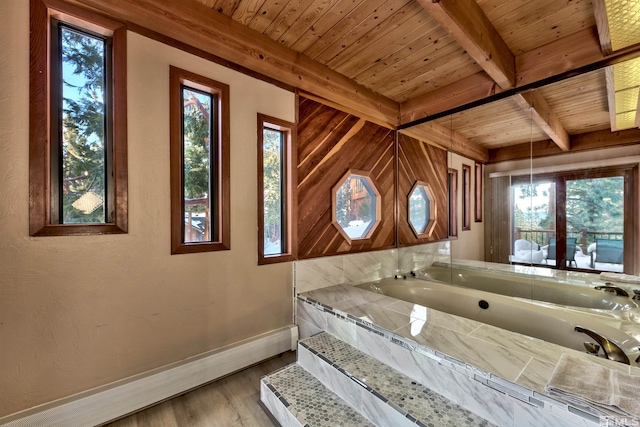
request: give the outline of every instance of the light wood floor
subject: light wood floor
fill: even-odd
[[[273,427],[273,423],[258,402],[260,398],[260,378],[265,375],[295,361],[295,352],[288,352],[281,355],[202,387],[112,423],[105,425],[105,427],[163,427],[222,426]]]

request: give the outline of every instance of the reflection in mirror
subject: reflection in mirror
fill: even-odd
[[[612,69],[601,69],[530,91],[434,120],[436,124],[450,132],[448,167],[449,194],[453,195],[451,180],[457,172],[461,180],[464,165],[473,164],[475,156],[459,154],[461,140],[469,147],[488,151],[488,160],[484,165],[482,223],[472,222],[469,230],[449,231],[450,266],[447,271],[425,271],[423,277],[429,280],[444,281],[489,292],[563,305],[608,310],[615,313],[638,306],[626,296],[602,296],[609,280],[638,280],[621,284],[620,288],[640,287],[640,279],[629,275],[638,275],[638,164],[640,160],[640,131],[636,128],[622,128],[620,113],[628,114],[622,101],[616,101],[616,93],[627,89],[628,84],[617,81]],[[512,279],[505,281],[498,276],[476,277],[465,274],[477,267],[520,276],[517,287]],[[456,199],[455,215],[449,217],[449,228],[463,218],[464,192],[461,186]],[[569,288],[559,292],[559,281],[581,283],[583,288]],[[471,186],[475,189],[476,174],[471,174]],[[472,212],[478,207],[472,203]]]
[[[409,217],[409,223],[417,238],[422,237],[422,235],[430,235],[435,225],[436,215],[436,205],[434,201],[433,193],[426,182],[417,181],[414,185],[409,195],[408,205]]]
[[[507,264],[516,264],[571,271],[637,273],[636,251],[637,237],[634,230],[636,214],[636,168],[640,133],[637,128],[625,129],[621,117],[630,114],[620,96],[621,92],[629,91],[629,83],[623,80],[628,73],[615,71],[613,67],[591,72],[436,120],[439,125],[451,125],[451,133],[489,150],[489,160],[485,166],[484,237],[484,256],[474,259]],[[464,230],[459,237],[459,248],[471,248],[473,242],[466,240]],[[636,81],[633,115],[638,101]],[[547,125],[541,124],[540,116],[545,116]],[[600,240],[601,258],[596,250]],[[615,67],[624,70],[623,63]]]
[[[452,178],[457,172],[459,191],[454,204],[449,200],[449,230],[447,244],[449,263],[439,258],[418,272],[418,278],[428,281],[429,297],[424,300],[429,307],[473,318],[471,313],[481,313],[479,321],[583,351],[586,343],[585,326],[619,345],[619,349],[639,365],[640,330],[636,329],[640,300],[632,298],[636,289],[640,296],[640,266],[637,258],[640,233],[638,195],[640,152],[640,118],[636,117],[640,94],[640,59],[583,73],[567,79],[517,93],[512,85],[503,85],[493,77],[492,102],[473,108],[432,113],[430,121],[419,119],[409,124],[411,133],[436,146],[448,149],[448,195],[452,198]],[[463,95],[444,91],[447,95],[437,99],[446,105],[456,105],[454,99]],[[410,102],[411,113],[424,115],[434,102],[421,104],[422,112]],[[484,175],[471,174],[468,165],[483,164]],[[437,294],[434,282],[452,283],[454,287],[445,285],[442,294]],[[621,59],[622,55],[605,59],[610,65]],[[465,198],[469,187],[474,189],[471,201]],[[470,212],[483,222],[469,222]],[[461,227],[456,231],[451,230],[456,218]],[[638,56],[637,47],[627,57]],[[539,67],[553,68],[543,61]],[[505,306],[505,316],[497,314]],[[593,354],[593,346],[586,349]]]

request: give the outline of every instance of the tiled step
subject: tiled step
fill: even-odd
[[[311,427],[330,427],[339,426],[368,427],[373,425],[326,387],[317,379],[297,363],[263,377],[261,381],[261,400],[282,427],[298,426]]]
[[[470,426],[493,426],[489,422],[409,378],[385,364],[327,333],[324,332],[300,341],[298,347],[298,363],[375,424],[382,426],[445,426],[449,427]]]

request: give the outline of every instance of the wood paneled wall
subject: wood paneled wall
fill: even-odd
[[[394,131],[304,97],[299,97],[298,152],[298,259],[390,248],[395,247],[394,205],[395,193],[395,174]],[[349,169],[370,172],[382,199],[382,221],[371,237],[370,243],[362,244],[355,241],[350,245],[332,223],[332,189]]]
[[[432,242],[448,239],[448,200],[447,175],[448,171],[446,151],[399,133],[399,141],[398,153],[399,159],[398,166],[399,170],[398,177],[398,238],[400,246],[405,246]],[[432,233],[427,236],[416,237],[408,221],[408,196],[416,181],[424,181],[429,185],[435,199],[436,217],[436,223]]]

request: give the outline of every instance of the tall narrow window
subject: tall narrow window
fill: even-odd
[[[458,170],[451,168],[448,171],[448,233],[449,237],[457,237],[458,233],[457,228],[457,219],[458,179]]]
[[[483,181],[482,164],[478,163],[475,163],[475,174],[474,207],[474,214],[475,222],[482,222],[482,212],[483,208],[482,197],[483,188],[482,183]]]
[[[471,228],[471,168],[469,165],[462,164],[462,179],[463,193],[462,204],[463,202],[462,211],[462,229],[463,231],[472,229]]]
[[[177,254],[221,250],[229,249],[229,114],[228,110],[229,90],[227,85],[171,66],[170,72],[171,180],[172,242],[172,253]]]
[[[55,10],[40,0],[32,0],[30,115],[30,235],[65,235],[122,233],[127,231],[126,87],[126,29],[122,24],[75,7],[58,3]]]
[[[295,229],[293,225],[294,217],[294,209],[296,205],[295,194],[294,153],[296,124],[259,114],[258,119],[258,224],[258,264],[264,264],[294,260],[296,255]]]

